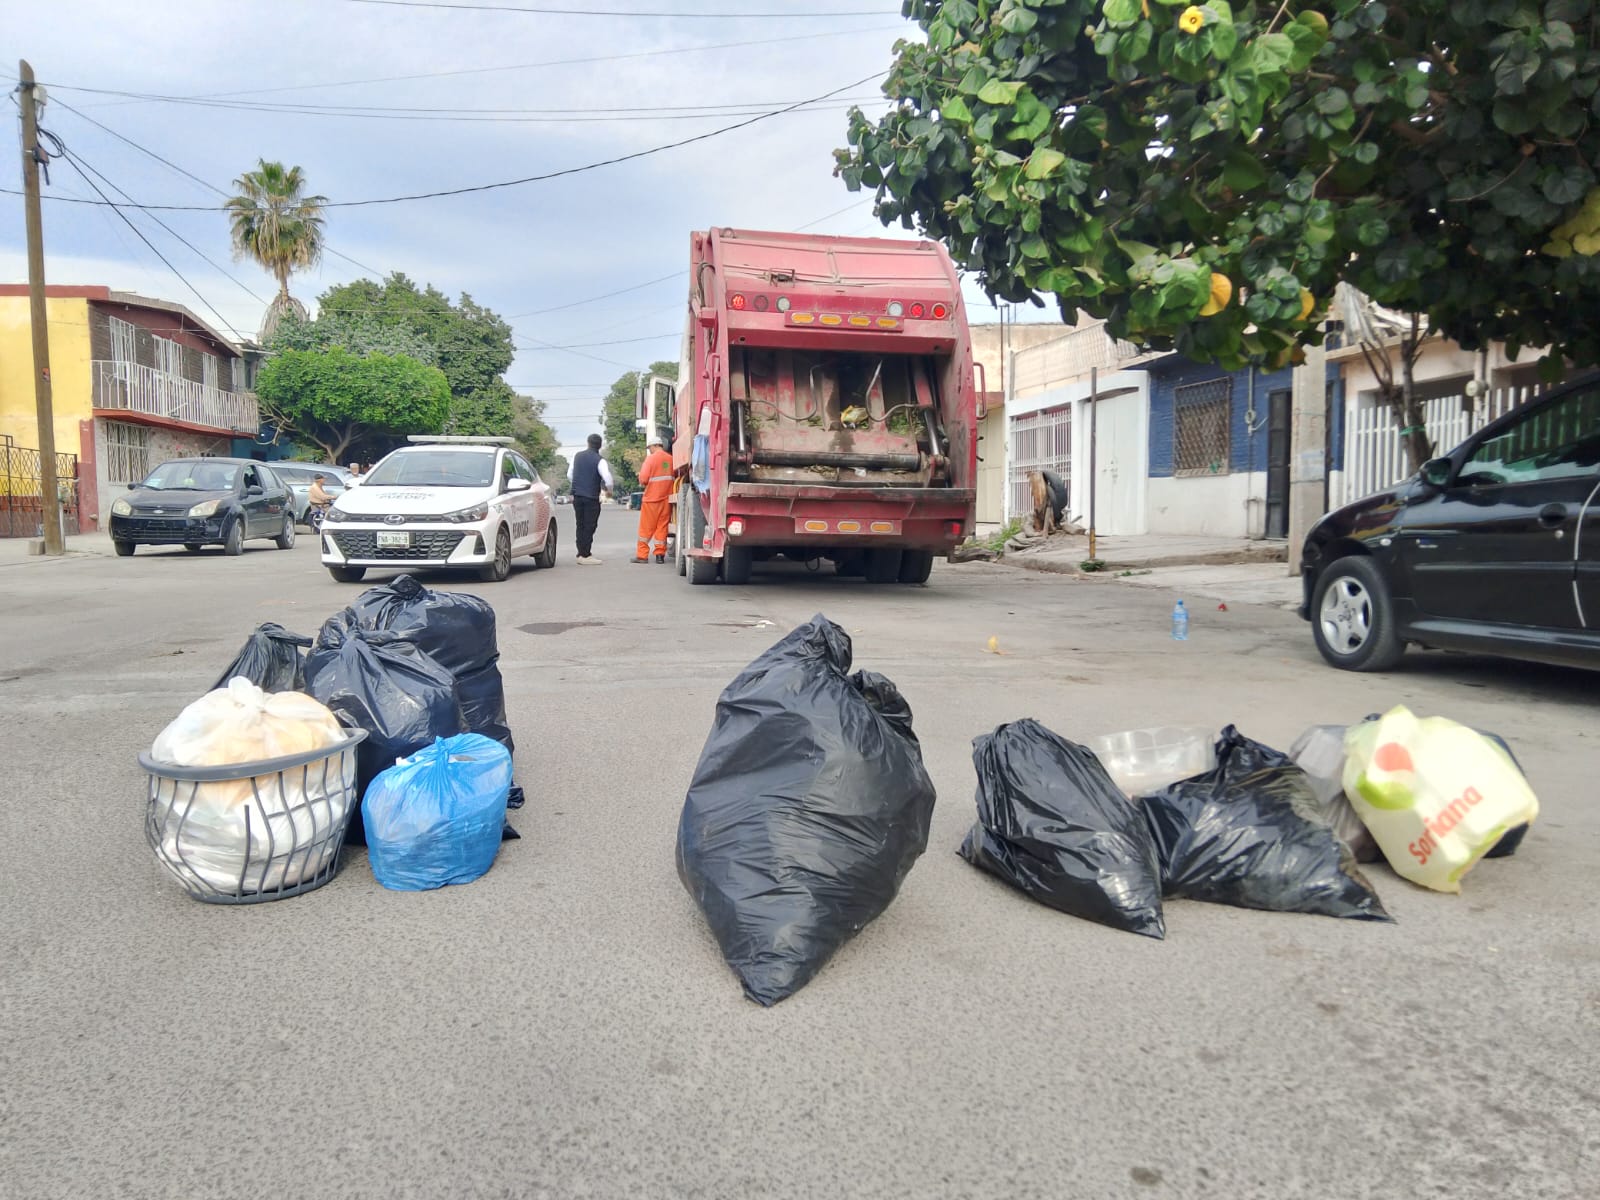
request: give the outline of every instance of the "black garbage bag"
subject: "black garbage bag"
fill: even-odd
[[[498,656],[495,613],[491,604],[476,595],[430,590],[412,575],[402,575],[386,583],[367,589],[323,627],[342,626],[387,632],[417,645],[455,676],[468,675],[496,662]]]
[[[1003,725],[974,741],[978,818],[959,850],[962,857],[1054,909],[1117,928],[1157,938],[1164,936],[1159,865],[1150,829],[1140,808],[1128,801],[1092,752],[1065,739],[1033,719]]]
[[[1376,920],[1391,920],[1349,850],[1322,818],[1306,774],[1282,753],[1247,738],[1228,725],[1217,742],[1217,766],[1208,773],[1179,782],[1140,800],[1156,844],[1164,894],[1249,908]]]
[[[261,625],[249,636],[238,654],[213,685],[213,690],[224,687],[230,679],[243,676],[267,692],[302,691],[305,686],[305,652],[312,644],[312,638],[290,632],[278,623],[269,622]]]
[[[433,591],[408,574],[368,590],[324,624],[321,637],[339,635],[354,629],[384,632],[417,646],[453,675],[468,732],[480,733],[515,751],[506,711],[503,682],[498,667],[496,619],[492,605],[475,595]],[[514,798],[520,802],[521,790],[514,788]]]
[[[307,691],[326,706],[348,727],[366,730],[367,736],[357,749],[357,784],[360,795],[380,772],[439,738],[465,732],[454,680],[449,671],[414,644],[387,633],[324,627],[306,662]],[[365,844],[359,811],[353,821],[346,841]]]
[[[750,1000],[771,1006],[802,988],[843,944],[888,907],[908,871],[926,846],[935,798],[912,727],[911,709],[890,680],[869,671],[850,675],[851,643],[845,631],[818,614],[759,656],[724,690],[681,814],[677,847],[677,868]]]

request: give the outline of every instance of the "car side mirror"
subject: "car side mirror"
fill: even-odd
[[[507,482],[507,491],[512,492],[518,492],[530,490],[533,485],[530,481],[519,476],[510,478]]]
[[[250,496],[258,496],[264,494],[264,488],[260,485],[254,484],[248,486],[245,491],[245,495]]]
[[[1420,471],[1420,478],[1426,484],[1432,487],[1442,489],[1449,484],[1453,470],[1453,461],[1448,458],[1436,458],[1424,463]]]

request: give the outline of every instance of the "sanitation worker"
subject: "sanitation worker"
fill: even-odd
[[[658,434],[649,441],[647,455],[639,471],[639,480],[643,488],[636,555],[632,563],[647,563],[653,546],[656,563],[664,563],[666,559],[667,533],[674,473],[673,459],[664,448],[662,439]]]

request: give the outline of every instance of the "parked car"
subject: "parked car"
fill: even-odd
[[[1311,622],[1318,651],[1334,666],[1352,670],[1384,670],[1397,664],[1408,645],[1600,668],[1600,372],[1577,380],[1501,418],[1391,490],[1353,503],[1322,518],[1305,540],[1302,563],[1304,602],[1299,613]]]
[[[570,505],[571,501],[571,496],[567,493],[559,493],[554,498],[554,502],[558,505]]]
[[[507,578],[514,556],[531,555],[540,567],[554,567],[557,561],[557,531],[549,489],[522,455],[508,448],[510,438],[412,437],[413,444],[397,449],[360,477],[359,486],[348,487],[327,512],[320,535],[321,558],[336,581],[358,582],[371,567],[461,568],[474,570],[490,582]]]
[[[294,510],[296,523],[309,527],[309,490],[316,476],[320,474],[324,477],[324,489],[336,499],[350,484],[350,477],[346,468],[297,463],[277,462],[270,465],[273,472],[288,486],[294,497]]]
[[[180,545],[194,553],[204,545],[221,544],[226,555],[239,555],[246,539],[272,539],[281,550],[293,548],[296,534],[291,492],[267,465],[246,459],[226,458],[190,458],[165,461],[111,505],[110,534],[118,556],[131,556],[138,545]]]

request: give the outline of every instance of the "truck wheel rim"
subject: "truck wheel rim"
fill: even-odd
[[[1347,576],[1338,579],[1325,591],[1319,613],[1319,622],[1325,641],[1337,654],[1348,655],[1356,653],[1365,645],[1371,635],[1373,605],[1370,595],[1358,580]]]

